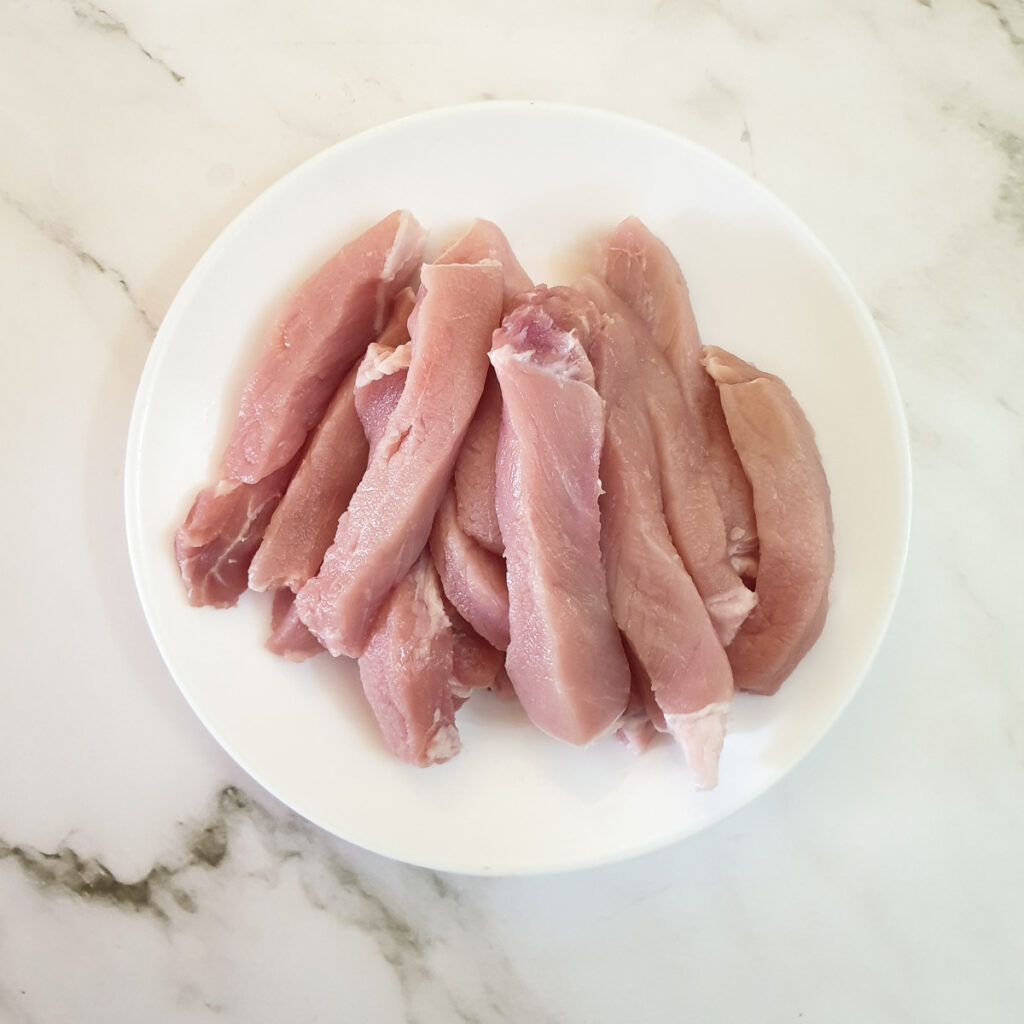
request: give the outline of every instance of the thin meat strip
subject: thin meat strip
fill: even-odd
[[[656,443],[644,406],[644,382],[633,373],[641,358],[629,320],[607,316],[589,340],[598,390],[606,402],[607,420],[602,464],[601,531],[609,593],[615,617],[638,668],[633,677],[642,693],[647,681],[668,730],[683,749],[698,789],[711,789],[716,784],[718,765],[734,685],[729,662],[700,596],[674,546],[664,517]]]
[[[249,571],[249,588],[258,591],[286,586],[295,592],[318,571],[337,528],[337,524],[366,468],[369,450],[355,404],[357,367],[352,367],[332,400],[323,419],[313,432],[300,463],[271,519]],[[405,288],[396,299],[391,318],[375,345],[391,350],[408,340],[407,321],[414,304],[414,294]]]
[[[750,485],[732,443],[716,389],[701,365],[701,341],[685,278],[672,252],[639,220],[633,216],[621,222],[599,252],[597,268],[612,289],[639,314],[671,366],[693,414],[707,452],[707,470],[720,507],[728,544],[728,553],[736,572],[753,580],[757,566],[757,533]]]
[[[730,561],[722,512],[706,469],[705,451],[696,422],[684,399],[673,372],[639,316],[600,279],[588,276],[577,285],[601,310],[607,322],[617,321],[619,331],[631,336],[637,359],[632,371],[643,402],[636,403],[639,415],[647,414],[656,448],[664,513],[672,540],[706,607],[723,645],[728,645],[756,602],[756,596],[744,583]]]
[[[386,323],[394,298],[409,282],[419,267],[425,238],[423,230],[407,211],[397,211],[351,242],[310,277],[291,298],[271,332],[262,355],[245,386],[235,425],[222,461],[219,481],[200,493],[175,538],[175,553],[191,604],[233,605],[247,586],[249,566],[310,429],[318,423],[348,370]]]
[[[455,707],[451,686],[454,670],[453,630],[443,607],[443,597],[438,578],[428,555],[424,552],[395,587],[388,593],[379,609],[358,664],[363,689],[388,748],[403,761],[422,767],[446,761],[458,753],[461,743],[454,721]]]
[[[297,603],[300,617],[333,655],[359,656],[382,601],[413,565],[426,544],[436,512],[450,481],[456,456],[483,389],[489,340],[499,320],[503,298],[503,279],[500,265],[494,261],[475,264],[426,265],[422,268],[420,293],[410,321],[411,359],[405,389],[343,517],[318,575],[301,588]]]
[[[508,240],[499,227],[492,222],[482,219],[476,219],[465,233],[447,247],[437,259],[436,263],[475,263],[487,261],[496,261],[501,264],[504,278],[503,305],[505,313],[511,308],[517,295],[532,288],[534,284],[517,259]]]
[[[751,483],[760,539],[760,565],[757,577],[758,604],[728,650],[738,688],[762,694],[773,694],[821,634],[828,607],[828,590],[834,566],[833,527],[829,488],[812,429],[799,405],[783,381],[720,349],[706,349],[706,367],[718,385],[732,438]]]
[[[598,499],[601,485],[598,474],[604,430],[603,404],[594,387],[593,369],[579,340],[578,294],[570,290],[539,288],[525,295],[494,334],[491,358],[502,391],[503,409],[496,468],[498,517],[506,553],[510,614],[510,638],[505,669],[529,718],[546,733],[571,743],[584,744],[609,730],[624,712],[630,693],[629,670],[610,608],[601,559]]]

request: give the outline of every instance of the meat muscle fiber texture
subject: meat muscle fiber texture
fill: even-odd
[[[510,617],[510,641],[506,657],[506,671],[528,716],[543,732],[575,744],[587,743],[612,727],[627,705],[630,687],[629,671],[609,604],[600,552],[599,467],[604,430],[603,403],[594,388],[593,369],[577,336],[579,295],[568,289],[538,289],[524,296],[495,333],[491,357],[502,392],[503,410],[496,468],[498,517],[506,553]]]
[[[628,318],[606,316],[591,336],[590,347],[598,388],[607,405],[607,423],[602,465],[601,528],[608,587],[615,618],[638,666],[637,683],[645,676],[668,729],[682,747],[698,788],[713,789],[734,685],[729,662],[699,594],[673,544],[664,515],[657,450],[651,424],[645,412],[645,388],[633,371],[639,362],[638,339]]]
[[[730,432],[751,483],[760,539],[760,564],[757,577],[758,606],[744,624],[728,651],[738,688],[767,695],[775,692],[822,632],[828,605],[828,590],[834,566],[830,491],[812,430],[802,410],[783,381],[718,348],[708,348],[705,358],[707,369],[717,383]]]
[[[175,553],[191,604],[233,605],[247,586],[249,566],[308,434],[319,421],[350,367],[385,323],[395,297],[417,271],[422,255],[425,233],[409,212],[397,211],[342,248],[297,290],[274,325],[262,355],[243,390],[240,408],[220,467],[220,480],[200,492],[175,539]],[[237,524],[238,535],[229,536],[230,524]],[[205,572],[215,572],[216,578],[206,580]]]
[[[484,386],[490,337],[499,320],[503,295],[502,267],[495,262],[423,266],[421,289],[410,322],[410,362],[405,389],[346,511],[340,519],[336,536],[319,572],[300,592],[297,605],[301,618],[332,654],[360,655],[381,602],[423,551],[438,507],[451,478],[456,456]]]
[[[757,534],[750,487],[731,441],[716,389],[701,366],[701,341],[685,278],[672,252],[639,220],[632,216],[621,223],[599,251],[596,268],[610,286],[641,317],[675,373],[707,450],[708,470],[721,510],[731,558],[736,571],[751,579],[757,571]]]

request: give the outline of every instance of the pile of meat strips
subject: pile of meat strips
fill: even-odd
[[[479,220],[432,263],[422,264],[426,233],[408,212],[398,210],[349,243],[308,279],[285,306],[245,387],[217,481],[200,492],[175,540],[176,555],[191,604],[231,607],[245,589],[274,592],[269,650],[297,661],[321,651],[357,659],[364,690],[388,747],[402,760],[421,766],[446,761],[460,750],[455,711],[478,688],[515,696],[532,722],[554,738],[580,745],[612,732],[642,750],[658,730],[679,742],[699,788],[713,788],[734,689],[773,694],[822,631],[834,559],[829,492],[811,427],[783,381],[722,350],[702,347],[683,276],[669,249],[635,218],[627,219],[597,248],[592,272],[570,287],[534,286],[496,225]]]

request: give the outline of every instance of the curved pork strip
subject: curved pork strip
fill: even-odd
[[[405,389],[346,512],[341,517],[333,545],[325,556],[320,572],[300,590],[297,605],[301,618],[332,654],[360,655],[382,600],[410,569],[427,542],[435,514],[451,478],[457,453],[483,389],[490,337],[499,320],[503,295],[503,279],[500,264],[488,262],[475,264],[426,265],[422,268],[420,293],[410,321],[411,359]]]
[[[599,391],[607,404],[606,433],[602,462],[601,537],[613,613],[625,640],[647,680],[668,729],[683,749],[698,789],[714,788],[734,682],[728,659],[699,594],[675,548],[664,517],[655,440],[644,406],[644,383],[634,372],[641,361],[637,338],[627,319],[605,316],[601,328],[592,334],[589,348]]]
[[[728,552],[736,572],[752,580],[757,570],[757,532],[750,486],[731,441],[716,389],[701,366],[701,342],[685,279],[673,254],[640,220],[631,216],[618,226],[602,248],[597,259],[598,270],[611,287],[641,317],[675,373],[689,407],[696,418],[707,453],[707,470],[721,510],[728,543]]]
[[[783,381],[720,349],[707,348],[705,358],[707,369],[718,385],[725,414],[733,440],[751,482],[760,538],[760,564],[757,577],[758,605],[740,631],[728,651],[738,688],[762,694],[773,694],[821,634],[828,606],[828,590],[834,566],[833,528],[829,488],[810,423]]]
[[[598,473],[604,430],[602,402],[594,388],[592,367],[577,337],[579,295],[568,289],[538,289],[524,296],[495,333],[491,357],[502,392],[503,410],[496,468],[498,517],[506,552],[510,614],[510,642],[506,658],[506,671],[528,716],[542,731],[573,744],[585,744],[615,725],[629,698],[629,672],[609,604],[601,558],[598,501],[601,486]]]
[[[271,519],[249,571],[249,588],[257,591],[283,587],[296,591],[319,570],[324,554],[332,541],[340,518],[365,471],[369,450],[355,404],[357,367],[353,367],[332,399],[323,419],[312,433],[300,463]],[[408,340],[407,321],[416,299],[410,289],[404,289],[397,298],[389,322],[374,345],[391,350]]]
[[[189,601],[193,606],[232,607],[247,587],[249,566],[274,510],[284,493],[295,466],[295,460],[254,484],[226,481],[204,488],[196,498],[183,524],[175,533],[174,550]]]
[[[509,604],[505,560],[482,547],[463,532],[457,518],[455,495],[450,488],[446,493],[436,514],[429,542],[430,550],[447,598],[474,630],[500,651],[506,650],[509,643]]]
[[[265,349],[244,389],[236,424],[223,457],[221,471],[222,478],[254,482],[286,463],[301,447],[309,431],[321,420],[327,405],[347,372],[387,323],[395,296],[409,284],[421,262],[426,233],[408,211],[396,211],[342,248],[299,288],[275,323]]]
[[[422,255],[424,232],[408,212],[397,211],[345,246],[305,282],[288,303],[267,340],[266,346],[243,391],[240,410],[220,468],[220,481],[202,490],[175,538],[175,551],[190,602],[225,607],[235,603],[248,584],[248,569],[310,429],[318,423],[349,369],[384,323],[393,300],[417,270]]]
[[[403,761],[422,767],[447,761],[459,751],[461,744],[454,720],[455,708],[451,686],[454,670],[453,630],[444,610],[439,580],[428,556],[423,553],[380,605],[358,665],[362,686],[388,748]]]
[[[646,412],[656,449],[664,513],[672,540],[705,605],[723,645],[728,645],[756,602],[755,594],[748,589],[730,562],[722,513],[705,467],[706,459],[699,429],[668,364],[639,316],[601,280],[587,276],[576,286],[599,306],[607,321],[618,321],[631,337],[636,360],[632,370],[644,400],[637,405],[639,416]]]

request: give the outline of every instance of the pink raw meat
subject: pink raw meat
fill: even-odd
[[[504,311],[509,310],[518,294],[533,287],[531,280],[516,258],[506,237],[499,227],[488,220],[476,219],[463,235],[447,247],[437,259],[436,263],[477,263],[487,261],[496,261],[502,265],[504,280]]]
[[[482,396],[457,459],[453,484],[456,497],[458,522],[464,533],[493,554],[501,556],[504,550],[497,518],[495,491],[495,464],[501,417],[501,392],[493,372],[489,372]]]
[[[174,548],[189,602],[195,606],[231,607],[247,586],[249,565],[275,508],[284,493],[294,468],[293,461],[254,484],[224,481],[206,488],[199,493],[184,523],[175,533]]]
[[[426,544],[437,509],[450,481],[456,456],[484,386],[489,339],[500,317],[503,289],[501,266],[495,262],[423,266],[421,291],[410,320],[411,358],[406,386],[346,512],[341,517],[333,545],[326,554],[319,574],[305,585],[298,596],[299,615],[332,654],[359,656],[383,598],[406,575]]]
[[[282,588],[275,592],[272,609],[271,633],[266,643],[267,649],[273,653],[293,661],[300,662],[323,651],[323,647],[299,619],[294,607],[294,594],[289,588]]]
[[[323,419],[313,432],[300,463],[264,534],[263,541],[249,569],[249,587],[256,591],[287,586],[295,592],[319,570],[323,557],[333,538],[338,522],[366,468],[368,447],[355,405],[356,368],[352,367],[332,400]],[[392,349],[408,340],[407,320],[414,303],[414,294],[405,288],[396,299],[391,318],[375,345]]]
[[[720,349],[706,349],[706,367],[718,385],[731,436],[751,483],[760,539],[760,564],[757,577],[758,605],[728,650],[738,688],[762,694],[774,693],[822,632],[828,607],[828,591],[834,564],[830,492],[812,429],[796,400],[783,381]]]
[[[278,318],[263,353],[245,387],[236,423],[222,462],[221,477],[254,483],[287,462],[301,447],[309,430],[321,420],[327,405],[343,377],[387,323],[395,296],[409,284],[420,264],[425,238],[424,231],[408,211],[396,211],[342,248],[301,286]]]
[[[728,645],[756,602],[755,594],[747,588],[731,564],[722,514],[706,465],[705,451],[697,424],[682,395],[678,382],[643,322],[602,280],[588,276],[577,285],[600,308],[608,323],[615,322],[617,334],[630,334],[636,361],[632,368],[636,389],[643,397],[636,404],[638,415],[646,414],[655,444],[665,519],[675,546],[706,607],[723,645]]]
[[[503,675],[504,655],[485,640],[460,616],[456,609],[446,602],[445,609],[452,626],[454,647],[452,691],[458,700],[465,700],[477,689],[498,689],[501,685],[499,674]]]
[[[610,729],[625,709],[630,689],[629,672],[609,604],[601,560],[598,500],[601,485],[598,472],[604,430],[602,402],[594,388],[592,367],[578,339],[580,296],[569,289],[538,289],[524,296],[495,333],[491,357],[502,392],[503,410],[496,469],[498,518],[506,551],[510,613],[510,638],[505,669],[528,716],[543,732],[572,743],[584,744]]]
[[[429,557],[424,553],[384,599],[368,635],[366,646],[358,661],[363,688],[388,748],[402,760],[421,767],[444,762],[457,754],[461,745],[454,719],[455,707],[450,683],[454,672],[453,632],[443,607],[439,582]]]
[[[631,653],[647,677],[667,727],[683,749],[699,789],[713,789],[734,685],[729,662],[703,603],[672,542],[664,516],[656,444],[645,408],[644,382],[634,373],[641,360],[636,337],[626,319],[610,317],[589,338],[598,390],[606,402],[606,436],[600,472],[604,489],[601,499],[602,544],[613,612]]]
[[[504,559],[483,548],[463,532],[457,518],[454,491],[448,489],[436,514],[430,538],[430,550],[446,596],[472,628],[500,651],[506,650],[509,643],[509,602]]]
[[[750,486],[732,443],[714,384],[703,370],[701,341],[686,282],[673,253],[640,221],[633,216],[620,223],[597,258],[599,271],[614,291],[641,317],[674,371],[687,402],[698,423],[707,452],[707,468],[722,512],[729,554],[736,572],[752,580],[757,568],[757,532]]]
[[[489,371],[483,394],[456,462],[454,484],[457,502],[458,520],[463,532],[496,555],[503,555],[503,550],[495,507],[494,467],[501,416],[500,390],[493,373]],[[438,261],[470,263],[491,259],[501,262],[504,280],[504,312],[508,312],[518,294],[533,288],[532,282],[516,258],[506,237],[496,225],[486,220],[475,220],[466,233],[444,250]]]

